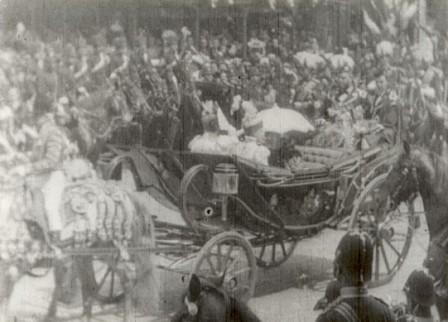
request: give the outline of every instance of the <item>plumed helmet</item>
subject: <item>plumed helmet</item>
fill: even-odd
[[[433,278],[422,270],[414,270],[409,276],[404,286],[404,290],[417,304],[428,307],[432,306],[434,304],[435,300],[434,282]]]
[[[436,94],[434,88],[427,86],[423,86],[421,90],[423,96],[428,99],[434,99],[436,98]]]
[[[169,46],[175,44],[177,44],[178,38],[178,36],[175,31],[171,30],[164,30],[162,34],[162,38],[164,43]]]
[[[348,233],[341,239],[337,248],[335,261],[347,274],[351,275],[351,281],[363,283],[370,281],[372,274],[373,250],[373,244],[371,239],[367,233],[355,231]]]

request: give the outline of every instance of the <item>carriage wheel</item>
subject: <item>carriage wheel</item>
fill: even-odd
[[[120,273],[117,268],[117,264],[119,263],[119,257],[118,253],[113,255],[109,255],[96,257],[93,258],[92,263],[94,277],[96,284],[96,299],[103,304],[117,303],[123,300],[125,296],[124,292],[125,288],[120,277]],[[145,217],[147,227],[145,227],[146,233],[139,236],[135,242],[139,245],[151,248],[157,247],[155,235],[155,226],[152,216]],[[138,275],[142,266],[144,261],[150,256],[146,253],[138,253],[131,255],[131,259],[136,265],[136,271]]]
[[[203,232],[208,232],[217,233],[222,231],[222,227],[220,225],[220,211],[219,202],[212,192],[212,175],[209,170],[208,166],[201,164],[191,167],[185,174],[181,182],[180,193],[181,214],[186,222],[196,233]]]
[[[271,236],[267,235],[260,235],[250,240],[250,242],[254,248],[256,253],[257,265],[264,268],[270,268],[278,266],[285,262],[292,254],[298,242],[297,239],[292,236],[284,236],[284,234],[278,233],[273,233]]]
[[[109,171],[106,179],[118,180],[125,188],[131,191],[137,191],[140,189],[141,185],[137,172],[134,165],[132,161],[129,157],[122,157],[115,161],[113,166]]]
[[[409,251],[414,230],[415,216],[413,204],[407,203],[402,203],[394,210],[389,210],[389,199],[382,188],[382,185],[387,177],[387,173],[383,173],[369,183],[354,204],[353,211],[351,216],[350,229],[359,229],[368,233],[372,238],[374,249],[374,253],[372,275],[372,280],[368,286],[375,287],[383,285],[389,282],[401,267]]]
[[[93,258],[92,265],[96,283],[96,299],[101,303],[106,304],[110,304],[119,302],[124,299],[124,288],[121,280],[120,275],[117,270],[118,259],[118,255],[112,255],[108,256]]]
[[[378,164],[373,168],[369,167],[365,169],[360,168],[360,173],[355,176],[350,182],[346,191],[345,192],[344,199],[342,205],[338,211],[341,212],[347,216],[353,212],[353,207],[354,205],[353,200],[357,200],[368,184],[374,179],[381,175],[390,172],[391,166],[388,162],[385,162]],[[339,223],[338,227],[347,229],[349,226],[344,226],[345,220],[343,220]]]
[[[224,232],[215,236],[208,241],[198,254],[192,272],[198,276],[218,285],[223,281],[222,285],[229,295],[246,302],[253,296],[255,290],[256,278],[256,260],[251,246],[248,241],[239,234],[235,232]]]

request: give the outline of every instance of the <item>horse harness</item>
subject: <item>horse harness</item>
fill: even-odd
[[[404,186],[408,179],[409,172],[411,172],[412,176],[412,180],[415,187],[415,192],[414,192],[409,196],[408,201],[412,202],[417,196],[417,194],[419,190],[419,182],[417,173],[417,169],[415,165],[412,165],[411,169],[410,170],[407,166],[402,169],[401,174],[401,180],[400,180],[398,185],[394,190],[392,194],[392,200],[397,200],[397,198]]]
[[[433,265],[433,272],[431,272],[435,279],[434,286],[438,295],[444,297],[444,298],[448,297],[448,278],[447,274],[448,266],[448,226],[436,235],[430,243],[430,247],[435,247],[437,251],[437,257],[440,256],[446,257],[444,258],[440,266],[436,268]],[[431,265],[434,264],[434,260],[433,256],[429,257],[429,256],[425,259],[424,266],[431,269]]]

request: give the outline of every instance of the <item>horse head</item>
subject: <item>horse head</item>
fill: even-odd
[[[421,185],[425,180],[429,180],[429,182],[434,182],[436,175],[436,171],[428,153],[419,148],[413,148],[406,142],[404,142],[402,151],[387,177],[385,186],[391,198],[392,207],[397,207],[401,202],[410,201],[414,199],[420,191]]]
[[[227,321],[252,322],[256,322],[261,321],[250,310],[247,306],[230,296],[218,285],[212,283],[202,282],[194,273],[191,277],[188,289],[182,298],[182,306],[171,319],[172,322],[197,322],[210,321],[223,322]],[[222,283],[224,279],[219,279],[216,283]]]

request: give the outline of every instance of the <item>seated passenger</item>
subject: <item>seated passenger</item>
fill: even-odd
[[[220,115],[216,102],[208,101],[203,104],[202,121],[204,133],[195,137],[189,144],[189,148],[192,152],[212,154],[231,155],[235,155],[264,165],[268,165],[268,160],[270,153],[269,149],[263,145],[253,137],[248,136],[241,140],[238,137],[236,132],[221,129],[221,125],[226,124],[222,120],[223,115]],[[258,124],[254,128],[255,132],[259,130]],[[253,135],[253,132],[248,133]],[[228,134],[221,134],[225,132]]]

